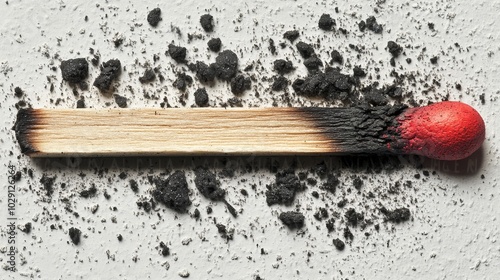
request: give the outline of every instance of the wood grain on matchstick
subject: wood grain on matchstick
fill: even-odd
[[[445,101],[427,106],[408,109],[405,105],[372,106],[364,105],[346,108],[327,108],[313,107],[291,108],[189,108],[141,109],[20,109],[14,129],[23,153],[33,156],[123,156],[153,155],[292,155],[355,154],[415,154],[443,160],[458,160],[469,156],[480,147],[485,137],[485,124],[479,113],[468,105],[458,102]]]
[[[231,109],[222,109],[205,108],[201,109],[170,109],[166,110],[144,109],[81,109],[77,110],[65,109],[28,109],[23,117],[18,116],[17,130],[19,142],[23,145],[26,153],[32,156],[100,156],[123,155],[187,155],[191,154],[210,155],[232,154],[236,155],[251,154],[279,155],[284,154],[319,154],[337,152],[334,141],[325,136],[322,131],[295,108]],[[27,118],[23,121],[18,118]]]

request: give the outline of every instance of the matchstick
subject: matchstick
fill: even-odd
[[[161,156],[170,155],[181,156],[204,155],[305,155],[360,154],[416,154],[442,160],[458,160],[469,156],[480,147],[485,137],[485,127],[483,119],[473,108],[463,103],[446,101],[423,107],[411,108],[402,105],[373,107],[363,106],[344,108],[301,107],[297,108],[186,108],[151,109],[23,109],[19,111],[14,129],[23,153],[33,157],[100,156]]]

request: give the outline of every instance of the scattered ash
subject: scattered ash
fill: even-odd
[[[304,60],[303,65],[304,63],[304,65],[310,73],[314,73],[318,71],[319,69],[323,67],[323,62],[317,57],[315,55]]]
[[[404,207],[402,208],[398,208],[393,210],[389,210],[384,207],[383,207],[379,210],[386,216],[386,220],[391,222],[398,223],[399,223],[410,220],[411,216],[411,213],[409,209]]]
[[[23,90],[19,87],[15,87],[14,91],[15,95],[17,98],[21,98],[24,94]]]
[[[286,31],[283,36],[286,39],[290,41],[290,43],[294,43],[294,42],[300,35],[299,31],[295,30],[289,30],[291,31]]]
[[[222,238],[223,238],[229,241],[229,240],[233,240],[234,236],[234,229],[226,229],[228,228],[224,225],[219,223],[220,224],[216,224],[217,229]]]
[[[196,72],[196,76],[200,83],[205,84],[211,85],[214,81],[216,76],[216,69],[215,64],[206,65],[204,62],[198,61],[193,66],[194,71]]]
[[[178,63],[186,63],[186,59],[187,49],[184,47],[176,46],[172,44],[169,44],[168,47],[168,52],[167,50],[168,55]]]
[[[277,204],[291,205],[294,201],[296,193],[304,188],[293,170],[286,170],[276,174],[276,178],[275,183],[267,186],[266,197],[266,201],[269,206]]]
[[[144,76],[139,77],[139,81],[142,83],[148,83],[152,82],[156,79],[156,75],[153,69],[149,68],[147,69],[146,69],[143,75]]]
[[[30,234],[32,229],[32,225],[31,222],[28,222],[26,223],[19,229],[23,232],[27,234]]]
[[[160,250],[160,254],[165,257],[170,255],[170,249],[163,241],[159,243]]]
[[[209,40],[207,44],[209,49],[214,52],[219,52],[221,50],[222,42],[220,38],[213,38]]]
[[[340,52],[336,50],[332,50],[331,55],[331,59],[332,57],[330,64],[338,63],[339,64],[343,64],[343,57],[340,53]]]
[[[66,60],[61,62],[61,66],[60,66],[62,73],[62,79],[71,83],[79,83],[87,79],[89,72],[89,66],[87,60],[84,58],[78,58]]]
[[[318,24],[319,28],[323,30],[328,31],[332,30],[332,29],[335,24],[335,20],[328,14],[322,14],[319,20]]]
[[[347,210],[345,214],[345,218],[349,225],[354,226],[354,227],[358,225],[358,223],[362,222],[364,219],[364,215],[361,213],[356,212],[356,210],[352,208],[348,210]]]
[[[166,179],[156,178],[154,181],[156,188],[152,192],[153,197],[156,201],[161,203],[170,208],[179,212],[185,212],[186,210],[192,203],[189,196],[189,190],[184,171],[176,171]]]
[[[122,71],[121,66],[121,62],[115,58],[104,63],[101,67],[101,72],[94,82],[93,85],[98,88],[102,92],[109,92],[111,89],[112,82],[119,77]]]
[[[268,48],[271,54],[276,55],[277,55],[277,52],[275,44],[273,39],[269,39],[268,44],[269,42],[269,46]]]
[[[402,53],[403,49],[402,47],[395,42],[393,41],[389,41],[387,44],[387,48],[390,53],[391,53],[393,57],[397,57]]]
[[[120,94],[111,94],[105,102],[93,96],[73,91],[70,107],[82,108],[98,104],[125,108],[142,99],[153,107],[213,107],[304,106],[342,106],[398,104],[422,105],[447,98],[434,92],[441,86],[439,78],[404,70],[403,63],[424,60],[435,67],[443,53],[418,54],[410,44],[394,37],[383,40],[379,34],[394,28],[389,21],[379,23],[373,15],[359,22],[349,18],[352,29],[348,31],[347,18],[338,13],[315,15],[312,25],[323,34],[317,38],[307,33],[298,22],[286,26],[267,37],[240,45],[217,33],[213,15],[192,15],[193,30],[177,28],[173,22],[163,35],[169,38],[163,45],[151,45],[146,41],[138,45],[148,46],[147,52],[140,54],[118,35],[116,54],[122,49],[134,53],[135,63],[113,59],[104,62],[93,84],[101,93],[109,93],[120,88]],[[245,229],[245,211],[255,206],[246,202],[252,199],[269,206],[277,226],[281,222],[289,228],[325,234],[332,242],[327,246],[342,251],[356,239],[365,239],[382,231],[392,235],[405,222],[411,222],[417,202],[418,182],[434,175],[420,171],[418,177],[398,178],[390,175],[402,167],[398,157],[346,157],[323,157],[317,160],[295,157],[293,161],[312,160],[311,164],[285,164],[286,159],[278,158],[263,165],[255,162],[268,158],[252,158],[234,168],[218,167],[203,164],[171,166],[159,168],[142,167],[138,175],[120,176],[121,186],[112,179],[113,166],[91,168],[99,180],[82,189],[68,180],[48,174],[37,176],[27,170],[21,180],[29,180],[40,196],[57,198],[65,205],[66,219],[88,219],[74,201],[75,196],[90,201],[104,200],[88,211],[98,216],[108,209],[119,220],[121,207],[114,202],[120,186],[125,188],[138,218],[158,219],[157,224],[181,222],[167,220],[167,211],[192,219],[197,225],[216,230],[215,235],[227,240],[252,237],[253,231],[268,230],[270,223],[255,229]],[[69,59],[61,62],[62,80],[78,85],[97,74],[102,55],[92,46],[90,57]],[[355,40],[354,36],[380,36],[376,48],[384,51],[387,58],[380,61],[369,60],[371,49]],[[148,12],[145,29],[155,33],[161,31],[162,14],[159,7]],[[29,234],[34,223],[46,223],[52,230],[63,229],[59,214],[51,214],[42,220],[26,223],[22,231]],[[175,245],[158,240],[154,244],[163,257],[175,257]],[[10,91],[19,101],[18,107],[31,106],[24,99],[31,93],[13,85]],[[71,242],[78,246],[81,236],[81,230],[72,226],[69,230]],[[415,100],[413,92],[426,91],[429,100]],[[135,86],[113,85],[120,75]],[[386,85],[380,68],[392,68]],[[227,213],[219,213],[215,202],[223,202],[227,208]],[[253,60],[246,53],[260,50],[261,58]],[[52,88],[46,92],[58,91],[56,80],[50,76]],[[451,89],[461,91],[462,84],[453,82]],[[234,96],[220,97],[220,91],[231,91]],[[112,235],[122,242],[126,233]],[[332,39],[323,36],[332,36],[338,44],[331,46]],[[142,54],[152,60],[139,61]],[[485,104],[484,94],[477,97]],[[221,220],[222,214],[227,216],[228,220]],[[389,222],[393,229],[384,228]],[[211,166],[197,168],[193,170],[193,166]],[[237,225],[231,221],[242,221]]]
[[[303,227],[304,226],[305,218],[303,214],[299,212],[294,212],[290,211],[288,212],[284,212],[279,215],[279,218],[283,223],[285,225],[291,229],[299,229]]]
[[[230,85],[231,83],[231,92],[236,95],[240,95],[247,90],[251,90],[251,79],[242,75],[238,75],[232,79]]]
[[[220,181],[216,178],[215,174],[210,171],[207,168],[199,167],[195,171],[195,183],[196,187],[203,196],[211,200],[216,201],[220,201],[225,203],[229,212],[235,217],[237,216],[237,212],[235,208],[227,202],[225,198],[226,194],[226,191],[220,188]]]
[[[305,59],[307,59],[315,55],[315,51],[312,45],[306,43],[301,41],[296,44],[296,47],[301,56]]]
[[[45,191],[47,196],[51,196],[52,195],[54,191],[53,186],[56,178],[55,176],[51,177],[47,176],[49,175],[44,174],[40,180],[40,184],[41,183],[43,188]]]
[[[209,97],[207,92],[205,88],[200,88],[196,90],[194,94],[195,98],[195,104],[199,107],[207,107],[209,104]]]
[[[293,88],[297,94],[309,97],[321,97],[326,99],[346,101],[348,100],[355,102],[356,95],[352,94],[353,85],[353,81],[350,76],[342,73],[336,69],[327,69],[327,72],[318,72],[309,76],[304,79],[299,78],[294,81],[292,85]]]
[[[341,240],[337,238],[333,240],[333,244],[336,248],[336,249],[340,251],[344,250],[345,246],[345,243]]]
[[[78,101],[77,99],[76,108],[86,108],[85,100],[83,96],[82,95]]]
[[[185,91],[187,87],[191,85],[193,83],[193,79],[191,76],[184,73],[179,73],[176,80],[174,81],[173,86],[179,90],[181,91]]]
[[[212,15],[208,14],[205,14],[200,17],[200,23],[205,32],[213,32],[214,26],[214,20]]]
[[[288,88],[289,82],[290,81],[286,78],[282,76],[276,76],[272,85],[272,90],[275,91],[283,91]]]
[[[162,19],[161,16],[161,9],[159,8],[155,8],[148,13],[147,20],[149,24],[153,27],[157,27],[157,26]]]
[[[224,81],[231,81],[232,78],[236,76],[238,68],[238,57],[233,51],[229,50],[225,50],[219,54],[216,58],[216,62],[214,65],[216,73],[216,76],[220,79]]]
[[[123,96],[116,94],[112,95],[114,96],[115,103],[121,108],[126,108],[128,106],[127,102],[127,98]]]
[[[90,188],[82,190],[80,193],[80,197],[86,198],[90,198],[96,196],[97,192],[97,189],[95,185],[93,183]]]
[[[274,70],[281,75],[284,75],[289,73],[295,70],[295,69],[292,62],[283,59],[279,59],[274,61]]]
[[[372,31],[375,33],[379,34],[383,32],[383,28],[382,25],[378,24],[376,18],[373,16],[371,16],[367,18],[366,21],[360,21],[358,24],[359,30],[363,32],[367,29]]]
[[[139,191],[139,186],[136,180],[132,179],[129,182],[130,187],[133,192],[136,193]]]
[[[79,245],[81,236],[81,232],[80,229],[73,227],[71,227],[68,232],[71,240],[73,244],[78,245]]]

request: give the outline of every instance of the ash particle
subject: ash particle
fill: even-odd
[[[299,31],[295,30],[289,30],[291,31],[286,31],[283,36],[286,39],[290,41],[290,43],[292,43],[300,36]]]
[[[84,97],[82,95],[78,101],[77,99],[76,108],[86,108],[85,101]]]
[[[103,64],[101,68],[101,72],[99,76],[95,80],[93,85],[98,88],[101,92],[106,92],[110,91],[110,89],[112,82],[120,76],[121,72],[121,64],[119,60],[117,59],[113,59],[103,63]]]
[[[337,50],[333,50],[331,53],[332,60],[331,60],[330,64],[336,63],[341,64],[343,63],[343,57]]]
[[[225,191],[219,187],[220,183],[216,178],[215,174],[205,168],[200,167],[195,170],[195,184],[197,188],[203,196],[212,200],[219,201],[223,199],[225,195]]]
[[[205,14],[200,17],[200,23],[205,32],[212,32],[214,28],[213,16],[209,14]]]
[[[51,196],[53,193],[53,185],[55,181],[56,177],[55,176],[51,177],[50,177],[45,174],[44,173],[41,179],[40,178],[40,183],[41,183],[46,192],[47,196]]]
[[[274,70],[281,75],[287,74],[295,70],[291,61],[288,61],[283,59],[279,59],[274,61]]]
[[[182,91],[185,91],[187,87],[193,83],[193,81],[192,77],[184,73],[179,73],[176,80],[174,81],[173,86]]]
[[[383,29],[383,28],[379,23],[378,25],[376,18],[373,16],[371,16],[366,19],[366,28],[367,28],[375,33],[379,34],[382,33]]]
[[[221,45],[222,43],[220,38],[213,38],[209,40],[207,44],[210,50],[214,52],[219,52],[221,48]]]
[[[139,192],[137,191],[139,190],[137,181],[133,179],[131,179],[130,181],[129,179],[129,183],[131,190],[135,193]]]
[[[389,41],[387,44],[387,48],[390,53],[391,53],[393,57],[397,57],[402,53],[403,49],[400,45],[393,41]]]
[[[19,87],[15,87],[14,91],[15,95],[17,98],[21,98],[24,94],[23,90]]]
[[[88,76],[88,61],[84,58],[78,58],[66,60],[61,62],[61,67],[60,65],[63,80],[67,81],[71,83],[79,83],[85,80]]]
[[[151,26],[156,27],[161,20],[162,20],[161,15],[161,10],[160,8],[156,8],[152,10],[148,13],[147,19],[148,22]]]
[[[216,68],[214,63],[209,66],[204,63],[205,62],[197,61],[195,65],[196,75],[201,84],[212,84],[214,81],[216,74]]]
[[[302,57],[305,59],[309,58],[313,55],[315,54],[314,48],[309,44],[305,43],[301,41],[302,42],[297,43],[296,45],[297,49]]]
[[[189,197],[189,190],[184,171],[176,171],[165,180],[158,178],[154,180],[156,187],[153,191],[152,194],[155,200],[161,203],[170,208],[179,212],[184,212],[191,205],[191,201]]]
[[[387,208],[383,207],[379,210],[386,216],[387,221],[393,222],[395,223],[399,223],[410,220],[411,214],[411,213],[409,209],[405,207],[399,208],[392,210],[388,210]]]
[[[345,243],[341,240],[337,238],[335,239],[333,239],[333,244],[336,248],[336,249],[340,251],[344,250],[345,246]]]
[[[187,49],[184,47],[176,46],[173,44],[169,44],[168,47],[168,53],[172,59],[173,59],[178,63],[186,63],[186,57]]]
[[[319,20],[318,24],[319,28],[323,30],[328,31],[332,30],[333,25],[335,25],[335,20],[331,18],[332,17],[328,14],[322,14],[322,15]]]
[[[220,79],[224,81],[229,81],[236,76],[238,65],[238,57],[233,51],[229,50],[225,50],[219,54],[216,58],[216,62],[214,66],[215,68],[216,76]]]
[[[149,68],[147,69],[146,69],[143,75],[144,76],[139,77],[139,81],[142,83],[146,83],[154,81],[156,79],[156,75],[153,69]]]
[[[112,95],[114,96],[115,103],[121,108],[126,108],[128,106],[127,103],[127,98],[117,94]]]
[[[299,212],[296,212],[291,211],[287,212],[284,212],[279,215],[279,218],[283,223],[284,224],[291,229],[299,229],[303,227],[304,225],[305,218],[303,214]]]
[[[275,91],[281,91],[285,90],[288,86],[289,82],[286,78],[280,75],[280,76],[275,77],[272,86],[272,90]]]
[[[296,192],[302,189],[302,186],[298,178],[295,174],[293,170],[287,170],[276,174],[276,179],[275,183],[268,186],[266,193],[266,201],[269,206],[277,204],[291,205],[294,200]]]
[[[195,98],[195,104],[199,107],[204,107],[208,106],[209,100],[209,98],[207,92],[205,88],[200,88],[196,90],[194,94]]]
[[[238,95],[242,94],[245,90],[249,90],[251,87],[251,79],[242,75],[238,75],[232,79],[231,82],[231,92],[236,95]]]
[[[69,235],[71,240],[75,245],[79,245],[81,236],[81,232],[78,228],[72,227],[69,230]]]

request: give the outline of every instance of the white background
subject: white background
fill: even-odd
[[[24,167],[34,170],[33,180],[24,174],[17,186],[19,224],[30,222],[34,225],[30,235],[17,231],[17,273],[1,270],[1,279],[139,279],[180,278],[179,271],[188,270],[191,279],[265,279],[495,279],[500,273],[499,225],[498,147],[500,68],[499,1],[277,1],[111,1],[11,1],[0,3],[0,85],[1,155],[0,232],[1,264],[5,267],[7,239],[7,165],[12,162],[19,171]],[[481,151],[464,162],[426,162],[424,169],[436,174],[426,177],[416,165],[408,164],[402,169],[378,174],[363,174],[365,183],[362,192],[374,191],[377,197],[372,201],[357,193],[345,194],[351,207],[374,214],[379,202],[390,207],[407,206],[412,211],[412,221],[396,225],[383,222],[377,213],[381,230],[353,228],[354,241],[341,253],[332,244],[332,238],[342,237],[343,221],[337,218],[336,231],[328,235],[323,224],[312,218],[316,208],[328,204],[334,211],[343,191],[336,197],[312,186],[297,195],[294,205],[268,207],[265,202],[265,186],[274,180],[273,174],[264,169],[221,180],[223,188],[228,189],[228,200],[244,212],[235,220],[222,205],[209,202],[194,189],[192,168],[186,169],[194,204],[189,210],[200,209],[203,218],[199,221],[158,206],[161,217],[136,208],[139,197],[150,198],[146,174],[158,175],[170,167],[171,158],[156,158],[149,168],[147,163],[137,163],[137,159],[117,159],[108,165],[109,169],[102,178],[86,163],[72,166],[66,162],[35,160],[21,155],[11,129],[16,115],[14,87],[19,86],[26,92],[24,99],[35,108],[56,106],[50,100],[62,99],[59,108],[74,108],[77,100],[68,84],[62,81],[59,65],[61,60],[79,57],[91,58],[89,47],[99,52],[103,61],[117,57],[125,68],[117,85],[117,92],[129,99],[129,107],[158,107],[165,96],[173,106],[179,106],[179,92],[171,86],[179,66],[164,54],[170,41],[187,47],[189,60],[214,61],[214,56],[205,46],[210,37],[221,37],[224,49],[234,50],[240,58],[240,70],[259,59],[261,66],[252,72],[257,79],[252,90],[243,96],[244,106],[270,106],[275,100],[280,105],[282,93],[272,93],[267,79],[273,77],[272,60],[288,57],[298,69],[287,77],[292,80],[307,73],[295,48],[281,37],[283,33],[294,28],[302,32],[300,40],[322,44],[315,50],[326,63],[330,49],[338,49],[347,61],[341,70],[351,74],[352,65],[362,65],[372,77],[378,67],[382,85],[391,83],[389,60],[391,55],[384,49],[390,39],[405,46],[405,55],[397,59],[397,72],[416,75],[417,85],[403,87],[407,91],[413,91],[417,101],[439,101],[449,94],[449,100],[459,100],[476,107],[486,121],[487,136]],[[282,210],[302,209],[306,216],[306,226],[300,234],[283,227],[277,217]],[[161,70],[167,81],[144,85],[138,82],[146,64],[153,65],[153,54],[159,54]],[[81,92],[90,108],[116,107],[112,98],[101,95],[96,88]],[[349,31],[348,36],[318,30],[317,22],[321,13],[330,13],[340,26]],[[358,31],[357,22],[373,14],[384,27],[383,35]],[[209,90],[211,106],[218,106],[232,95],[224,82]],[[396,180],[412,180],[414,188],[394,196],[382,197],[382,193]],[[57,177],[54,194],[49,202],[39,182],[43,173]],[[216,20],[214,33],[207,35],[199,24],[199,17],[209,11]],[[227,242],[219,236],[213,218],[236,231],[234,240]],[[163,20],[156,29],[146,22],[147,12],[156,7],[161,7]],[[83,230],[82,243],[76,247],[69,239],[68,229],[73,226]],[[99,190],[96,198],[82,199],[77,194],[94,182]],[[274,56],[267,50],[269,38],[288,45]],[[157,252],[161,240],[169,245],[172,254],[165,258]],[[293,106],[324,103],[293,96]],[[138,180],[141,192],[134,194],[126,183],[131,177]],[[342,189],[350,184],[350,170],[341,168]],[[423,94],[423,83],[441,82],[434,92]],[[115,49],[112,38],[117,34],[124,37],[124,45]],[[365,46],[359,59],[347,44]],[[65,199],[79,215],[78,219],[65,210]],[[187,106],[192,105],[195,86],[189,87]],[[93,81],[100,71],[91,65],[89,83]],[[202,35],[188,44],[188,33]],[[311,197],[313,189],[322,194],[320,201]],[[215,212],[209,217],[204,209],[211,204]],[[120,180],[117,175],[124,170],[128,175],[127,180]],[[432,65],[428,59],[439,55],[438,65]],[[102,195],[105,189],[113,196],[108,202]],[[100,209],[93,215],[89,209],[97,203]],[[239,193],[243,187],[251,194],[246,198]],[[485,94],[485,105],[480,103],[479,94]],[[145,99],[145,91],[158,99]],[[435,31],[428,29],[428,22],[434,23]],[[405,57],[413,58],[412,65],[404,61]],[[455,90],[456,82],[462,85],[462,91]],[[118,242],[116,234],[122,234],[124,241]],[[183,35],[178,35],[172,26],[178,27]],[[64,182],[68,185],[63,191],[59,185]],[[250,190],[255,182],[258,191]],[[54,84],[54,92],[50,92],[50,83]],[[52,224],[61,229],[50,230]],[[190,238],[188,246],[181,243]]]

